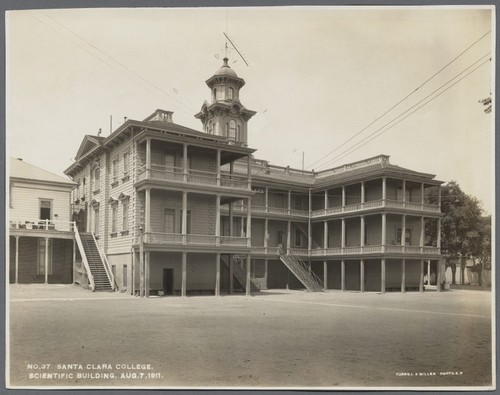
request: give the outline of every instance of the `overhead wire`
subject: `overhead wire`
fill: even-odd
[[[405,111],[381,127],[376,130],[366,137],[354,145],[335,157],[329,160],[326,164],[322,165],[320,169],[336,162],[370,142],[392,128],[411,115],[435,99],[478,69],[483,65],[489,62],[491,58],[486,60],[454,83],[444,89],[425,103],[411,112],[395,123],[382,131],[381,130],[424,101],[469,69],[479,62],[486,56],[488,56],[492,53],[488,53],[451,79],[449,80],[423,99],[415,104]],[[366,140],[372,136],[375,136],[367,141]]]
[[[306,168],[311,168],[321,161],[335,152],[358,136],[383,117],[395,108],[400,104],[406,100],[421,88],[433,79],[445,69],[459,58],[485,37],[492,32],[489,30],[474,42],[461,52],[445,65],[425,81],[412,91],[396,103],[370,123],[347,140],[337,147],[323,156],[312,164],[307,166]]]

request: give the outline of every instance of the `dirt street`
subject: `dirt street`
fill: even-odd
[[[74,286],[10,285],[10,370],[12,386],[111,386],[134,387],[296,387],[305,388],[430,387],[491,386],[491,292],[458,290],[439,293],[371,293],[339,292],[313,293],[279,290],[267,291],[255,296],[156,297],[142,299],[119,293],[92,293]]]

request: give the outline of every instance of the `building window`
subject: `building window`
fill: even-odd
[[[234,92],[233,88],[229,87],[228,90],[228,99],[231,100],[234,98]]]
[[[165,152],[165,156],[164,160],[165,166],[167,171],[172,171],[175,167],[175,153],[173,152]]]
[[[123,156],[123,168],[124,176],[127,176],[129,171],[129,152],[125,152]]]
[[[164,232],[167,233],[175,233],[175,210],[173,209],[165,208],[164,211]]]
[[[128,202],[124,202],[123,205],[123,218],[122,229],[124,232],[129,230],[129,204]]]
[[[236,123],[234,120],[230,120],[229,125],[229,136],[228,134],[229,139],[236,139]]]
[[[43,220],[51,220],[52,202],[51,200],[40,200],[40,219]]]
[[[45,275],[45,269],[46,247],[46,239],[38,239],[38,249],[37,272],[38,275]],[[48,275],[52,275],[52,240],[48,239]]]
[[[94,170],[94,192],[96,192],[100,190],[100,169],[99,167]]]
[[[118,172],[118,159],[114,159],[112,162],[112,173],[113,181],[115,181],[117,180]]]
[[[117,226],[116,228],[117,222],[117,206],[116,204],[112,206],[111,211],[111,232],[112,234],[116,234]]]
[[[213,123],[211,119],[208,123],[208,132],[209,134],[213,134]]]
[[[411,229],[406,228],[405,233],[405,245],[410,245],[411,243]],[[399,228],[397,230],[397,243],[400,244],[401,244],[401,238],[402,230],[403,229]]]
[[[239,141],[241,141],[241,134],[240,125],[237,125],[237,130],[236,139]]]

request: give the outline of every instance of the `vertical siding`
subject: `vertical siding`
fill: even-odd
[[[329,240],[328,242],[328,246],[332,248],[339,247],[341,247],[341,228],[342,230],[341,220],[336,220],[334,221],[329,221],[328,226],[328,236]]]
[[[374,215],[365,217],[366,235],[366,245],[381,245],[381,236],[382,232],[381,228],[382,224],[382,220],[381,215]]]
[[[345,241],[347,247],[356,246],[360,246],[361,239],[360,238],[361,234],[360,223],[360,218],[353,218],[351,219],[345,219]]]

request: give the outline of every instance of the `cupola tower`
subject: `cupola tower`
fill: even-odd
[[[211,91],[211,103],[205,101],[202,106],[201,111],[194,116],[202,121],[203,127],[203,131],[207,133],[225,137],[232,143],[246,146],[248,142],[248,137],[247,126],[248,120],[257,112],[246,109],[240,102],[240,89],[245,85],[245,81],[237,76],[236,72],[228,66],[228,58],[224,58],[222,67],[210,78],[206,82]]]

